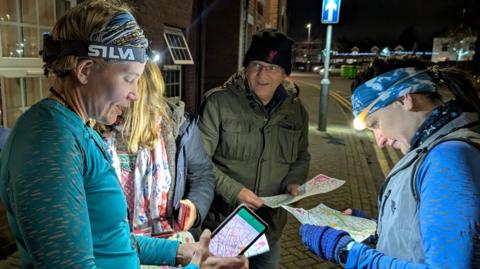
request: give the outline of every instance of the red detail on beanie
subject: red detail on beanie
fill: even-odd
[[[268,62],[273,62],[273,60],[278,53],[278,51],[276,50],[271,50],[268,55]]]

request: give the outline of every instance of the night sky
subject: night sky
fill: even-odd
[[[476,0],[342,0],[340,15],[340,23],[333,27],[334,46],[341,51],[349,50],[354,45],[358,46],[362,51],[369,51],[371,46],[376,45],[381,48],[388,45],[391,49],[400,44],[407,50],[411,49],[416,40],[418,50],[431,50],[434,37],[441,35],[451,27],[462,24],[472,26],[478,33],[480,29],[480,1]],[[322,0],[288,0],[287,4],[288,26],[288,34],[297,41],[307,41],[307,30],[305,26],[308,22],[312,22],[311,39],[324,39],[326,26],[320,24],[320,17]],[[462,14],[465,7],[465,15]]]

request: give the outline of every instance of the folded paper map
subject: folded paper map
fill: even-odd
[[[276,208],[285,205],[287,205],[313,195],[329,192],[338,188],[343,185],[345,181],[329,177],[322,174],[319,174],[312,179],[305,183],[299,187],[299,196],[293,196],[289,194],[284,194],[273,196],[265,197],[261,197],[264,201],[266,205],[272,208]]]
[[[341,212],[328,207],[323,204],[319,204],[317,207],[307,210],[300,208],[295,208],[287,206],[281,206],[294,216],[301,224],[311,224],[321,226],[327,225],[334,228],[348,232],[353,239],[358,242],[362,242],[371,235],[375,234],[376,226],[376,222],[371,220],[342,214]]]
[[[253,245],[249,247],[247,251],[244,253],[245,257],[250,258],[267,252],[270,251],[269,245],[266,237],[264,233],[262,236],[257,239]]]

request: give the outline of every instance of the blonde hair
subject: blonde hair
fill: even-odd
[[[158,143],[162,132],[162,128],[169,128],[163,131],[172,131],[170,129],[172,122],[167,112],[167,104],[164,96],[165,88],[165,84],[160,69],[155,63],[147,62],[144,72],[139,80],[138,89],[138,100],[132,103],[124,114],[124,124],[122,132],[123,139],[128,142],[128,150],[134,154],[141,148],[153,149]]]

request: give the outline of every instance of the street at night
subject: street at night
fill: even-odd
[[[472,0],[238,0],[0,0],[0,269],[88,269],[297,269],[345,268],[354,269],[425,268],[480,269],[480,1]]]

